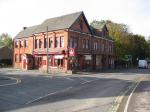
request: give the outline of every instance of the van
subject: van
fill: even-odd
[[[138,68],[148,68],[148,64],[147,60],[139,60],[138,63]]]

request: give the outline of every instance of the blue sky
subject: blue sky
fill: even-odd
[[[114,21],[114,22],[123,23],[129,25],[130,29],[130,31],[136,34],[140,34],[145,36],[147,38],[150,34],[150,0],[0,0],[0,15],[1,13],[0,22],[0,34],[3,33],[8,33],[13,37],[21,30],[23,26],[30,26],[34,25],[39,24],[45,20],[45,19],[62,15],[79,11],[84,11],[85,14],[89,23],[94,19],[99,20],[104,20],[108,19]]]

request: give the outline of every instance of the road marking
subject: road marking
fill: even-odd
[[[37,98],[33,100],[29,101],[26,103],[24,104],[28,105],[26,104],[31,104],[32,103],[40,100],[48,96],[49,96],[59,93],[67,91],[73,88],[72,86],[69,87],[62,90],[51,93],[48,94]],[[80,84],[84,84],[89,83],[100,79],[93,79],[95,80],[91,80]]]
[[[8,78],[12,80],[16,80],[17,81],[13,83],[9,83],[0,85],[0,87],[5,86],[13,85],[21,83],[21,80],[17,78],[5,76],[0,76],[3,77]]]
[[[138,81],[130,94],[127,100],[127,102],[124,109],[124,112],[128,112],[127,111],[131,98],[137,87],[144,78],[140,79],[140,81]]]
[[[118,110],[121,103],[125,95],[134,87],[135,87],[136,83],[137,85],[138,80],[141,80],[141,78],[137,78],[133,81],[135,82],[129,86],[125,91],[120,92],[120,95],[117,97],[115,99],[111,107],[111,108],[108,109],[108,112],[117,112],[117,110]]]
[[[59,93],[67,91],[73,88],[71,86],[62,90],[51,93],[47,94],[43,96],[41,96],[35,99],[31,100],[24,104],[28,105],[26,104],[31,104],[32,103],[40,100],[46,97]]]
[[[93,79],[95,80],[90,80],[82,83],[80,84],[84,84],[91,83],[91,82],[99,80],[100,79]]]
[[[79,79],[83,81],[87,82],[90,81],[86,79],[81,77],[78,77]]]
[[[71,81],[74,81],[74,79],[67,77],[62,77],[64,78]]]

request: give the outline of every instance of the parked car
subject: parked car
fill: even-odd
[[[148,68],[148,64],[147,60],[139,60],[138,63],[138,68]]]

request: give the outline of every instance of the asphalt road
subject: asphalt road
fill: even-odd
[[[19,71],[3,69],[0,69],[0,77],[10,77],[9,81],[0,83],[0,112],[6,111],[13,112],[105,112],[114,110],[117,100],[128,88],[130,86],[138,79],[142,78],[146,74],[150,71],[140,70],[126,70],[114,72],[98,73],[90,73],[87,75],[79,75],[64,76],[60,74],[54,75],[53,76],[33,71],[29,72],[23,71]]]

